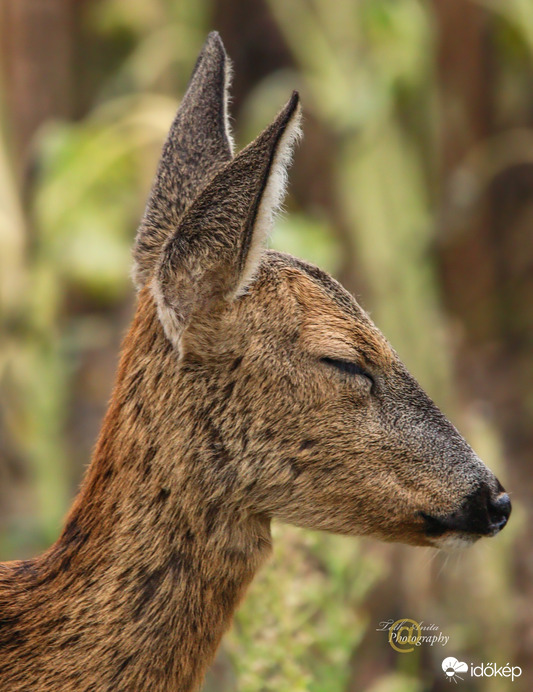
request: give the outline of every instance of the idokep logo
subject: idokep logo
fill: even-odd
[[[442,664],[442,668],[445,673],[450,683],[453,680],[457,685],[457,679],[463,680],[464,678],[458,674],[468,672],[468,665],[466,662],[462,662],[458,661],[455,657],[448,657],[443,660]]]
[[[446,657],[442,663],[442,668],[449,682],[453,682],[457,684],[458,680],[465,680],[459,673],[470,673],[470,677],[500,677],[509,678],[513,681],[522,674],[522,669],[518,666],[511,666],[507,664],[503,666],[499,666],[495,663],[482,663],[478,665],[471,663],[470,666],[465,662],[460,661],[454,657]]]

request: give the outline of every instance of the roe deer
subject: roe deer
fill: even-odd
[[[271,519],[348,535],[365,535],[417,545],[467,544],[500,531],[510,515],[510,502],[501,485],[411,376],[379,330],[350,294],[322,270],[285,254],[263,249],[275,211],[282,199],[287,165],[299,131],[300,109],[296,92],[271,125],[253,142],[234,157],[227,116],[228,61],[218,34],[212,33],[205,44],[167,140],[135,245],[135,278],[139,291],[137,312],[124,344],[115,388],[90,467],[58,541],[39,558],[0,565],[0,687],[1,691],[196,691],[244,591],[271,550]]]

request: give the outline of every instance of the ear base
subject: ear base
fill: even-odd
[[[185,210],[213,177],[233,156],[233,147],[228,118],[228,91],[231,73],[231,67],[218,32],[211,32],[208,37],[194,68],[190,81],[166,140],[146,208],[137,235],[134,250],[134,279],[138,288],[143,286],[155,269],[161,250],[169,235],[175,231]]]
[[[160,318],[168,337],[179,347],[182,335],[196,315],[208,314],[218,305],[231,300],[249,284],[258,265],[265,241],[272,226],[274,215],[283,199],[287,176],[286,171],[291,158],[293,144],[299,135],[300,110],[298,93],[294,92],[290,100],[271,125],[219,172],[185,213],[178,229],[165,245],[152,286]]]

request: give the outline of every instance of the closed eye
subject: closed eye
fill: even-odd
[[[355,362],[324,357],[319,360],[324,363],[344,373],[351,375],[357,375],[365,377],[374,385],[374,379],[371,374]]]

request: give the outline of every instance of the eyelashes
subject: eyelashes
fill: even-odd
[[[355,362],[325,357],[324,357],[319,360],[327,365],[343,373],[354,376],[360,376],[364,377],[374,384],[374,379],[371,374]]]

